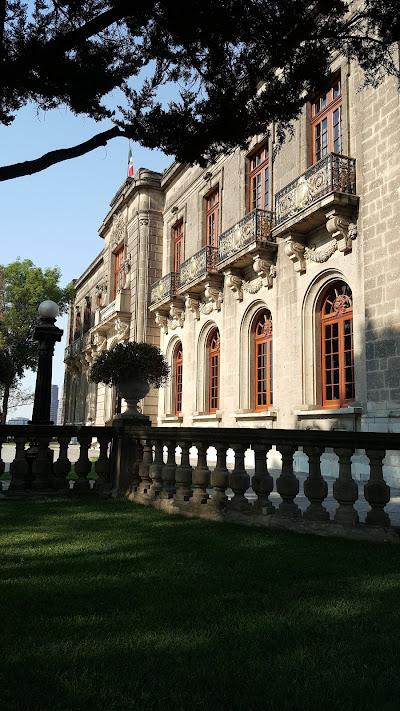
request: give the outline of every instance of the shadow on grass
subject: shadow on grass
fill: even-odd
[[[0,504],[1,538],[1,633],[3,649],[0,686],[4,709],[103,709],[121,711],[128,709],[274,709],[397,709],[399,692],[397,665],[400,624],[398,608],[400,578],[398,547],[315,538],[172,517],[122,501],[92,500],[4,501]]]

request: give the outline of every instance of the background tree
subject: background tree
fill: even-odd
[[[387,73],[399,76],[393,43],[400,39],[400,12],[398,0],[365,0],[358,2],[338,0],[193,0],[181,4],[178,0],[148,0],[144,3],[121,0],[0,0],[0,122],[9,125],[20,108],[30,102],[45,110],[63,106],[98,121],[108,120],[109,127],[78,146],[52,151],[36,159],[0,168],[0,179],[4,180],[40,171],[57,162],[83,154],[118,136],[128,137],[150,148],[156,147],[184,162],[205,162],[215,159],[219,153],[241,146],[254,134],[266,133],[268,125],[275,123],[278,137],[281,141],[289,124],[298,116],[306,97],[323,88],[323,77],[328,77],[330,57],[337,52],[357,60],[365,72],[367,82],[377,85]],[[178,98],[165,106],[160,100],[160,88],[173,86]]]
[[[73,287],[70,285],[63,289],[59,284],[60,276],[60,271],[57,267],[44,269],[37,267],[29,260],[18,260],[5,266],[0,266],[0,389],[2,393],[1,418],[2,425],[6,422],[10,396],[10,392],[18,390],[18,382],[22,377],[26,369],[35,370],[37,365],[37,345],[31,337],[33,327],[38,317],[37,309],[41,301],[48,298],[59,304],[61,314],[65,311],[73,293]]]

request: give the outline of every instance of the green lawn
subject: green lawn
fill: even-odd
[[[346,542],[172,517],[120,500],[46,500],[16,501],[0,500],[1,598],[0,708],[5,711],[113,710],[261,710],[386,710],[399,708],[400,614],[400,548],[392,545]]]

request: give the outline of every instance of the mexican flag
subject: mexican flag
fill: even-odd
[[[133,177],[134,175],[133,155],[132,154],[131,146],[129,146],[128,161],[128,173],[127,171],[128,177]]]

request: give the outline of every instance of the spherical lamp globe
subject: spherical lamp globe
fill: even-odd
[[[45,319],[56,319],[59,314],[59,308],[57,304],[53,301],[49,300],[45,300],[39,305],[38,310],[40,318]]]

